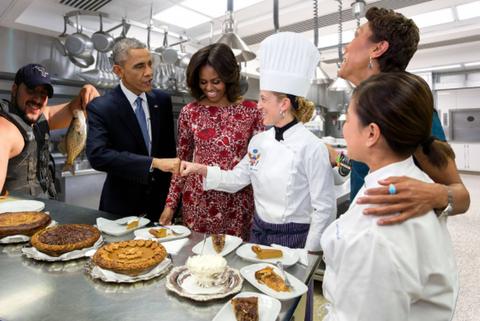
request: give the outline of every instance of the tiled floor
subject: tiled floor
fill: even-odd
[[[459,215],[449,218],[448,226],[454,247],[459,274],[460,288],[455,314],[452,321],[467,321],[480,320],[480,175],[461,174],[462,179],[470,193],[471,203],[469,211],[463,215]],[[325,312],[321,307],[325,301],[322,295],[321,282],[315,282],[314,311],[314,321],[321,321]]]

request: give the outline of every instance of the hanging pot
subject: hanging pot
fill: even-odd
[[[67,19],[68,19],[65,15],[64,17],[64,29],[62,33],[54,40],[54,45],[58,52],[63,56],[67,56],[67,53],[65,47],[66,38],[68,37],[67,32],[66,34],[67,28]]]
[[[92,65],[95,61],[94,57],[91,55],[85,58],[79,58],[74,56],[68,55],[70,61],[77,66],[81,68],[86,68]]]
[[[67,54],[70,56],[87,60],[91,59],[94,60],[92,55],[93,49],[93,43],[91,39],[87,35],[83,34],[78,21],[78,14],[77,16],[77,32],[71,35],[66,38],[65,46]]]
[[[130,25],[126,23],[126,22],[125,18],[122,18],[122,30],[120,35],[114,39],[114,44],[121,40],[122,39],[126,38],[126,35],[130,27]]]
[[[111,35],[106,32],[103,31],[103,18],[101,14],[99,15],[100,21],[100,30],[94,33],[91,37],[94,47],[97,51],[102,52],[107,52],[111,50],[114,44],[114,39]]]
[[[240,94],[241,96],[245,95],[248,90],[249,85],[248,81],[248,77],[241,74],[239,82],[240,86]]]

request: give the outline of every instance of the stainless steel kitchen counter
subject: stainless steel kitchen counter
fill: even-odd
[[[232,296],[208,302],[198,302],[183,298],[165,289],[165,278],[158,278],[145,282],[130,284],[112,284],[93,279],[83,271],[87,259],[53,263],[41,262],[26,258],[20,254],[22,245],[0,245],[0,321],[27,321],[85,320],[92,321],[119,320],[123,321],[138,320],[198,321],[205,320],[212,320],[215,315]],[[83,223],[94,224],[97,216],[111,218],[108,213],[78,207],[55,201],[47,201],[45,210],[49,211],[53,219],[60,223]],[[297,264],[287,269],[287,271],[306,283],[312,278],[313,272],[320,260],[319,256],[309,255],[309,263],[308,267]],[[188,257],[192,255],[191,248],[198,242],[202,240],[203,234],[193,232],[188,242],[179,254],[173,257],[174,266],[183,265]],[[299,298],[282,302],[282,307],[279,320],[290,320],[299,300]],[[233,250],[226,258],[230,266],[238,269],[251,263],[240,259]],[[258,291],[245,280],[241,291]],[[103,235],[108,242],[122,239]],[[133,233],[122,238],[128,239],[133,237]]]

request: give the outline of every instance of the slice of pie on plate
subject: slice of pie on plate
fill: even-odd
[[[165,248],[160,244],[153,240],[131,240],[112,243],[102,246],[95,254],[92,259],[95,264],[101,268],[125,275],[134,276],[148,272],[162,262],[167,255]]]
[[[167,236],[167,229],[165,228],[152,228],[148,230],[150,234],[154,236],[156,238],[163,238]]]
[[[268,248],[261,248],[260,246],[256,245],[252,245],[251,250],[255,253],[257,258],[261,259],[265,259],[280,258],[284,255],[282,251],[278,249]]]
[[[221,253],[225,245],[225,234],[213,234],[211,235],[212,243],[213,247],[216,253]]]
[[[51,217],[47,214],[43,212],[10,212],[6,213],[0,213],[0,239],[7,236],[18,235],[22,235],[31,236],[38,231],[48,226],[51,222]]]
[[[31,239],[31,244],[39,251],[51,256],[57,257],[65,253],[90,247],[94,245],[100,237],[101,235],[100,231],[94,226],[86,224],[63,224],[50,227],[40,231],[34,234]]]
[[[235,317],[237,321],[259,321],[258,308],[258,297],[238,297],[231,300],[231,302]]]
[[[284,280],[276,273],[275,272],[272,267],[268,266],[255,272],[255,278],[259,283],[264,284],[275,291],[280,292],[289,292],[290,290],[286,285]]]

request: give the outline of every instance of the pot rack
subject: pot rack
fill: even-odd
[[[146,24],[129,19],[125,18],[118,24],[107,30],[104,30],[104,32],[109,33],[117,29],[122,28],[125,24],[125,33],[127,33],[130,27],[134,26],[148,31],[149,29],[152,31],[168,35],[178,39],[180,41],[170,44],[169,47],[178,46],[191,40],[184,34],[180,35],[172,32],[169,32],[167,27],[162,27],[154,26],[151,22],[150,24]],[[87,31],[92,33],[96,31],[88,28],[71,20],[70,18],[78,16],[100,16],[103,18],[110,18],[110,15],[106,13],[97,11],[81,10],[76,10],[68,12],[64,15],[64,19],[66,19],[67,24],[75,28]]]

